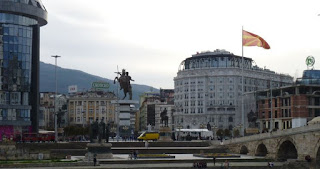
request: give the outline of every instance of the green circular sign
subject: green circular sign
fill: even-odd
[[[308,56],[306,59],[306,64],[308,67],[312,67],[314,65],[315,61],[314,57],[312,56]]]

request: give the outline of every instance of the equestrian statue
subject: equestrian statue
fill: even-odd
[[[116,81],[118,81],[120,85],[120,90],[123,90],[124,95],[123,99],[125,99],[127,95],[128,92],[129,94],[129,99],[132,100],[132,87],[130,83],[130,81],[134,81],[131,77],[130,75],[129,77],[129,72],[126,72],[123,68],[121,73],[119,72],[115,72],[121,76],[119,77],[115,77],[114,82],[115,85]]]

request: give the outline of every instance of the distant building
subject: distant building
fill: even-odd
[[[174,95],[173,90],[169,89],[160,89],[160,93],[151,92],[147,92],[141,95],[140,98],[140,107],[138,112],[137,115],[139,118],[138,122],[139,124],[139,129],[140,131],[144,131],[148,129],[148,125],[150,125],[152,130],[157,131],[159,130],[160,124],[160,114],[164,109],[165,107],[167,110],[167,114],[169,118],[169,125],[172,126],[172,113],[175,109],[174,110],[173,93]]]
[[[175,106],[172,104],[168,104],[165,102],[161,102],[161,104],[156,104],[155,107],[155,128],[154,126],[155,131],[159,131],[160,127],[165,125],[163,124],[165,123],[161,124],[161,118],[160,114],[165,110],[167,111],[168,121],[168,125],[173,131],[174,129],[173,114],[175,111]]]
[[[14,137],[17,133],[20,134],[24,132],[38,132],[39,95],[39,81],[40,27],[47,24],[47,11],[40,0],[1,0],[0,5],[0,88],[0,140],[4,134],[8,137]]]
[[[214,51],[203,52],[192,55],[192,57],[186,58],[181,64],[177,75],[174,79],[174,102],[176,109],[174,116],[174,120],[175,126],[179,125],[183,128],[197,129],[207,125],[208,123],[212,126],[223,129],[232,129],[237,126],[243,126],[241,119],[242,110],[242,94],[255,91],[269,88],[271,84],[274,88],[293,84],[293,79],[290,75],[279,74],[267,69],[256,66],[251,58],[244,57],[244,73],[244,82],[242,82],[242,57],[233,54],[224,50],[216,50]],[[245,125],[247,125],[247,119],[246,114],[251,110],[245,106]],[[242,83],[244,83],[244,91],[242,92]],[[270,83],[271,78],[272,82]]]
[[[54,97],[55,93],[53,92],[44,92],[40,93],[40,107],[39,120],[40,128],[45,129],[54,129],[54,125],[55,103]],[[68,125],[67,106],[67,96],[62,94],[58,94],[59,95],[56,95],[57,104],[56,102],[57,118],[58,116],[57,121],[58,128],[62,127],[66,127]]]
[[[281,87],[259,91],[256,92],[257,98],[259,117],[258,121],[260,125],[260,130],[267,129],[271,129],[270,120],[272,115],[272,129],[276,128],[281,130],[291,128],[299,127],[308,124],[306,123],[316,117],[320,116],[320,70],[304,70],[302,78],[297,79],[296,84],[291,86]],[[272,100],[271,97],[271,90],[272,92]]]
[[[160,89],[160,96],[161,102],[166,102],[168,104],[172,104],[173,106],[174,102],[174,89]]]
[[[310,85],[314,84],[315,85],[320,85],[320,70],[305,70],[303,73],[303,74],[302,78],[298,78],[296,81],[296,84],[301,84]]]
[[[115,118],[115,105],[110,103],[112,102],[110,101],[116,100],[118,100],[117,99],[114,93],[109,92],[97,91],[87,91],[89,92],[78,93],[71,96],[70,97],[68,101],[68,107],[69,125],[72,125],[87,126],[98,119],[99,121],[103,118],[105,123],[109,123],[114,124],[116,119]]]
[[[140,129],[137,131],[146,131],[149,124],[154,126],[155,124],[155,108],[149,103],[156,101],[154,100],[158,100],[159,103],[160,101],[160,97],[159,93],[155,92],[146,92],[141,95],[140,96],[140,105],[139,110],[137,114],[137,118],[140,120],[135,121],[139,124],[136,126]]]

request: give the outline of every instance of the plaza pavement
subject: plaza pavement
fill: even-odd
[[[98,166],[88,166],[66,167],[33,167],[31,168],[38,169],[89,169],[93,168],[102,169],[147,169],[151,168],[162,169],[167,169],[171,168],[176,169],[189,168],[193,168],[193,162],[203,159],[210,159],[208,158],[195,157],[191,154],[169,154],[176,157],[173,159],[166,159],[164,160],[174,160],[169,163],[159,162],[163,159],[159,158],[141,159],[131,160],[135,163],[129,163],[129,159],[127,154],[114,154],[114,159],[105,159],[100,161],[112,161],[117,163],[107,164],[101,164]],[[268,162],[230,162],[230,166],[236,168],[240,167],[244,169],[246,168],[261,167],[266,167]],[[222,162],[216,162],[215,166],[213,165],[213,161],[209,160],[211,161],[207,163],[208,168],[221,168]],[[82,156],[73,156],[71,160],[79,160],[85,158]],[[252,159],[255,157],[247,156],[243,156],[243,154],[240,159]],[[274,162],[275,166],[282,166],[285,162]],[[180,160],[188,160],[183,162],[174,162]],[[148,160],[151,161],[148,163],[144,163]],[[239,159],[240,158],[229,158],[230,159]],[[221,158],[217,158],[218,161]],[[5,169],[10,169],[8,168],[2,168]],[[24,167],[20,169],[25,169]],[[225,158],[222,159],[225,161]],[[141,163],[138,162],[141,161]]]

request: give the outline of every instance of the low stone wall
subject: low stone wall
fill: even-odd
[[[46,159],[50,159],[50,151],[46,151],[42,150],[43,151],[38,150],[34,151],[29,149],[30,148],[18,147],[17,147],[15,143],[11,142],[4,142],[0,143],[0,160],[29,160]]]
[[[93,162],[55,162],[53,163],[32,163],[26,164],[0,164],[0,168],[26,168],[43,167],[66,167],[83,166],[93,166]]]

